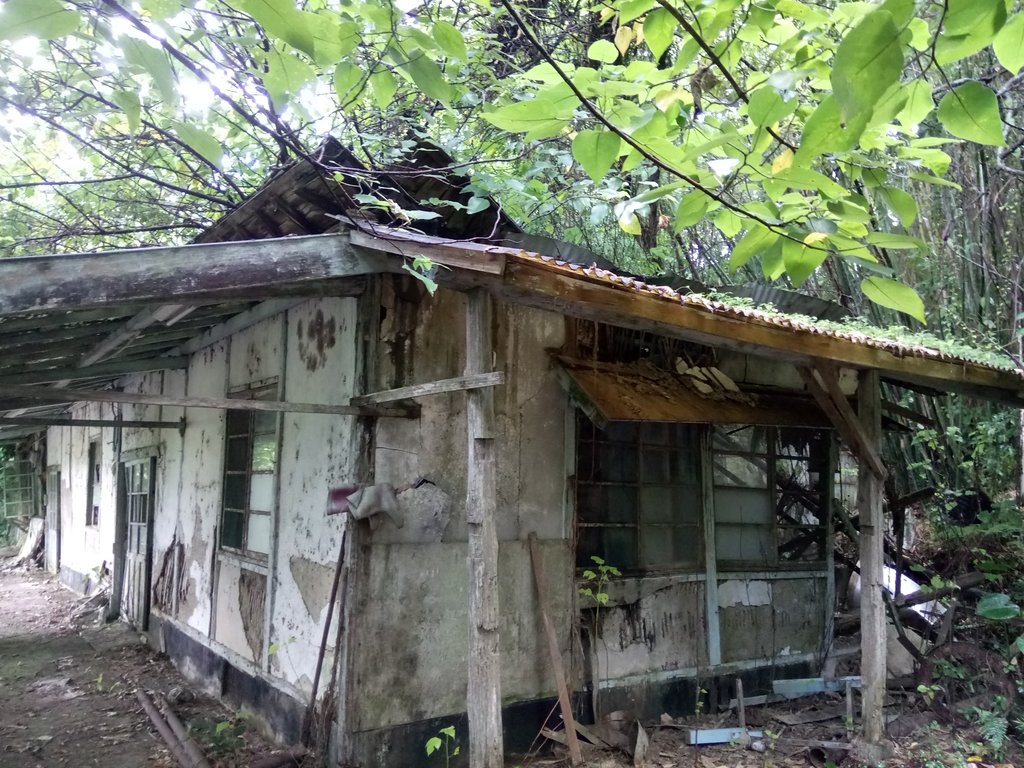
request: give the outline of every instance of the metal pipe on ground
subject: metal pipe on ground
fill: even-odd
[[[187,730],[162,696],[156,695],[154,698],[168,725],[181,744],[189,759],[189,768],[212,768],[201,750],[196,743],[188,734]]]
[[[174,759],[181,768],[190,768],[189,758],[181,744],[146,693],[142,689],[138,689],[135,694],[160,735],[164,740]]]

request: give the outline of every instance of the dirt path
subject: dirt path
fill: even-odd
[[[166,660],[156,655],[124,624],[76,626],[70,618],[78,602],[77,596],[38,572],[0,573],[0,768],[50,768],[100,766],[107,768],[170,768],[174,764],[133,694],[138,686],[165,694],[177,688],[187,699],[191,691]],[[217,723],[231,719],[231,713],[215,700],[200,696],[175,706],[181,719],[214,729]],[[235,745],[248,757],[264,748],[248,734]],[[225,749],[218,764],[228,766],[237,764],[231,749]]]

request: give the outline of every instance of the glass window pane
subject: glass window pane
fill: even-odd
[[[250,412],[239,410],[228,410],[226,413],[226,429],[229,436],[245,435],[249,433],[251,421]]]
[[[221,538],[222,545],[237,548],[241,548],[243,543],[243,527],[245,518],[244,513],[225,510],[222,517],[223,526]]]
[[[244,471],[247,467],[249,459],[249,437],[246,435],[240,437],[230,438],[227,440],[226,463],[226,469],[230,471]]]
[[[246,545],[246,550],[258,553],[265,554],[269,553],[270,549],[271,519],[270,515],[250,514],[248,518],[248,535]]]
[[[646,565],[654,566],[677,565],[696,565],[700,549],[699,530],[691,526],[659,526],[646,526],[642,527],[643,560]]]
[[[269,512],[274,509],[274,476],[271,474],[254,474],[251,478],[251,482],[249,500],[249,509],[258,511]]]
[[[638,566],[636,551],[637,533],[635,528],[617,527],[585,527],[580,530],[577,552],[577,564],[582,567],[592,567],[593,563],[590,558],[593,554],[601,557],[609,564],[621,569],[632,569]]]
[[[598,444],[594,471],[592,479],[609,482],[634,482],[638,481],[637,451],[635,447],[626,445]]]
[[[716,485],[750,488],[767,488],[766,458],[762,457],[749,457],[719,454],[714,457],[714,481]]]
[[[716,548],[717,556],[720,560],[765,565],[774,561],[772,536],[770,527],[753,525],[716,524]]]
[[[763,427],[721,427],[714,430],[713,447],[718,450],[748,453],[765,453],[767,428]]]
[[[259,433],[265,433],[276,432],[278,420],[278,412],[256,411],[254,414],[254,432]]]
[[[770,493],[766,490],[734,488],[716,488],[714,493],[715,515],[716,523],[728,523],[762,525],[771,525],[775,516]]]
[[[276,468],[277,458],[277,439],[276,434],[262,434],[256,436],[253,443],[252,466],[253,471],[272,471]]]
[[[674,521],[675,504],[677,499],[674,489],[670,486],[646,486],[641,489],[641,519],[646,522],[669,523]]]
[[[245,494],[246,482],[246,477],[242,474],[229,474],[225,476],[224,501],[224,505],[225,509],[244,510],[246,507],[246,498]]]

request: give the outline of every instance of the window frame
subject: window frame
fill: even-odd
[[[711,463],[710,482],[710,497],[714,512],[715,538],[715,559],[718,570],[724,572],[772,570],[818,570],[828,563],[828,534],[832,492],[830,488],[834,438],[830,430],[816,427],[793,427],[782,425],[719,424],[710,426],[709,459]],[[763,559],[727,559],[720,555],[721,528],[744,525],[743,523],[723,522],[718,497],[719,489],[729,487],[761,491],[768,493],[769,522],[761,524],[751,523],[747,525],[769,528],[771,557]],[[819,487],[815,492],[820,499],[817,525],[799,525],[780,521],[784,491],[779,486],[777,480],[780,462],[804,462],[810,467],[819,461],[818,476]],[[718,456],[764,458],[765,487],[721,484],[717,478]],[[780,556],[780,548],[789,540],[782,537],[783,531],[816,530],[819,538],[819,558],[786,560]],[[737,431],[752,428],[765,430],[763,450],[724,450],[717,447],[715,438],[718,431],[731,429]],[[780,430],[795,430],[809,433],[823,441],[823,454],[816,458],[811,451],[807,457],[779,451]]]
[[[87,482],[85,527],[91,529],[99,527],[100,517],[100,506],[98,502],[98,497],[101,486],[102,474],[101,464],[102,460],[102,452],[101,439],[97,438],[89,441],[87,453]]]
[[[261,563],[267,563],[273,544],[273,530],[277,515],[280,462],[281,414],[277,412],[246,409],[225,409],[223,459],[221,478],[221,498],[218,539],[218,550]],[[243,400],[272,400],[278,397],[278,384],[275,380],[254,383],[229,393],[229,398]],[[253,477],[270,477],[268,510],[254,509],[252,505]],[[266,551],[251,548],[249,538],[252,518],[266,518],[267,532]],[[273,449],[273,467],[255,468],[254,461],[258,437],[269,437]],[[240,535],[237,544],[224,542],[228,529],[227,520],[229,514],[241,516],[238,522]],[[232,456],[232,440],[244,440],[244,469],[235,468],[232,462],[238,460],[239,456]],[[229,488],[233,485],[242,503],[241,507],[229,506]],[[258,427],[260,417],[273,420],[273,428]],[[228,481],[233,477],[242,479],[240,487]],[[244,428],[238,422],[245,421]]]
[[[577,409],[575,447],[574,487],[576,547],[581,548],[585,530],[620,528],[634,530],[633,562],[615,562],[614,556],[602,558],[625,573],[698,572],[704,567],[705,556],[700,425],[650,421],[626,422],[609,422],[607,426],[612,429],[621,424],[635,425],[635,438],[624,439],[613,436],[598,440],[601,430]],[[635,496],[632,501],[632,520],[586,520],[581,497],[586,488],[629,489]],[[636,458],[635,479],[595,479],[581,471],[584,451],[583,445],[595,446],[591,455],[596,458],[598,445],[633,453]],[[667,535],[686,529],[693,542],[692,557],[684,560],[665,561],[652,559],[647,538],[651,529],[664,529]],[[665,489],[681,503],[669,520],[652,518],[645,514],[644,489]],[[678,460],[688,457],[691,463],[680,471],[690,479],[673,478],[671,460],[667,457],[668,472],[659,478],[647,478],[649,453],[679,453]],[[577,551],[577,568],[582,569],[592,567],[591,556]],[[656,428],[666,429],[668,437],[662,440],[650,439],[648,433]],[[693,516],[684,517],[687,501],[693,505]],[[680,435],[675,429],[686,430],[685,441],[678,439]],[[587,430],[592,437],[588,440],[583,436]]]
[[[817,427],[791,427],[786,425],[708,424],[645,421],[608,423],[636,423],[637,437],[636,442],[608,440],[608,443],[634,447],[637,451],[636,480],[599,482],[580,472],[587,444],[594,445],[600,430],[580,409],[576,410],[572,475],[573,515],[577,574],[592,566],[589,553],[582,550],[586,529],[622,527],[635,530],[635,564],[614,562],[614,558],[604,558],[627,576],[705,573],[707,569],[707,547],[713,545],[716,570],[723,573],[774,571],[818,571],[829,562],[828,543],[833,490],[830,486],[835,462],[835,436],[831,429]],[[671,523],[649,524],[675,528],[691,528],[696,545],[694,559],[669,563],[645,563],[644,526],[641,497],[645,479],[643,455],[645,448],[658,448],[689,452],[695,460],[691,466],[694,483],[650,483],[655,486],[690,487],[697,505],[695,521],[681,521],[677,515]],[[716,460],[721,454],[765,457],[764,487],[736,485],[767,494],[766,523],[723,522],[717,492]],[[801,504],[796,494],[784,505],[785,489],[779,487],[777,475],[780,464],[788,461],[807,463],[807,479],[816,471],[818,506],[817,524],[785,523],[781,513]],[[636,487],[633,521],[587,521],[582,492],[588,487],[602,484],[621,487]],[[766,527],[771,555],[762,559],[724,559],[719,554],[723,528],[743,525]],[[763,451],[722,450],[716,447],[716,430],[764,429]],[[784,533],[800,530],[817,531],[818,554],[808,559],[784,559],[780,549],[790,538]],[[679,425],[691,429],[689,446],[675,439],[665,443],[646,443],[643,438],[644,424]],[[799,451],[779,451],[780,429],[807,432],[811,441],[820,440],[818,452],[811,446],[806,457],[798,455]],[[705,531],[710,526],[714,539],[707,541]]]

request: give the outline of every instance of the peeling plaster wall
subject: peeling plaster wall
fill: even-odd
[[[719,614],[722,656],[723,663],[738,662],[743,660],[776,658],[783,662],[786,657],[821,653],[828,585],[824,577],[807,576],[800,578],[719,580]]]
[[[61,466],[61,571],[71,571],[64,580],[76,589],[90,588],[95,585],[100,570],[104,563],[109,570],[112,561],[115,521],[116,467],[114,463],[114,430],[110,428],[91,427],[87,428],[56,427],[48,429],[48,434],[54,441],[48,448],[48,464]],[[94,500],[99,507],[98,525],[86,526],[88,495],[88,463],[89,443],[94,440],[99,442],[101,473]],[[104,403],[76,404],[71,410],[71,417],[113,420],[119,406]]]
[[[706,666],[708,662],[705,623],[705,590],[702,578],[665,576],[641,579],[628,579],[608,587],[609,606],[598,611],[587,607],[588,628],[597,617],[599,624],[597,643],[597,677],[605,687],[653,672],[686,671]]]
[[[375,531],[362,530],[366,546],[359,548],[358,597],[354,615],[349,693],[350,730],[362,732],[465,711],[468,585],[465,509],[467,450],[464,391],[418,399],[422,412],[419,420],[380,419],[375,432],[375,482],[389,482],[400,488],[421,475],[434,484],[398,494],[406,525],[400,528],[384,520]],[[542,544],[550,613],[568,662],[575,594],[572,557],[567,534],[565,436],[567,398],[555,377],[547,350],[562,346],[566,324],[562,315],[494,303],[495,370],[505,371],[506,383],[495,389],[500,605],[503,703],[532,700],[554,695],[554,682],[538,608],[526,536],[535,531]],[[442,290],[430,299],[411,280],[384,279],[375,390],[460,376],[464,372],[465,296]]]
[[[327,489],[356,481],[357,452],[362,431],[356,417],[315,414],[285,414],[283,420],[277,566],[269,641],[278,649],[269,659],[270,670],[307,694],[311,689],[344,522],[343,518],[326,516]],[[356,341],[357,299],[347,298],[307,302],[289,311],[287,318],[284,391],[287,400],[318,403],[345,403],[356,393]],[[331,629],[324,670],[331,670],[336,632]]]

